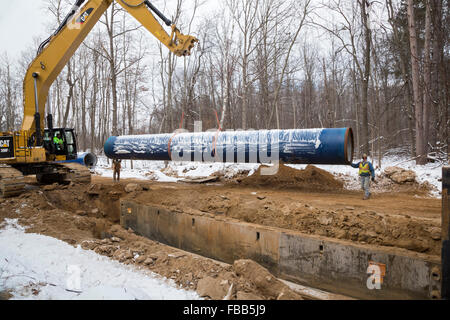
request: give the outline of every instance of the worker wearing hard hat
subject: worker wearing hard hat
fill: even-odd
[[[369,199],[371,194],[370,191],[370,178],[374,183],[375,179],[375,172],[372,163],[367,160],[367,154],[363,154],[362,159],[362,161],[356,164],[352,164],[350,165],[354,168],[359,168],[359,175],[362,189],[364,192],[364,196],[363,200],[365,200]]]

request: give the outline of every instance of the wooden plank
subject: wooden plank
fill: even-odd
[[[307,299],[316,300],[357,300],[345,295],[336,294],[328,292],[318,289],[304,286],[288,281],[282,279],[278,279],[282,282],[288,286],[292,290],[296,292]]]
[[[212,182],[215,182],[220,178],[216,176],[211,176],[209,177],[196,177],[186,178],[178,181],[180,182],[194,184],[200,184]]]

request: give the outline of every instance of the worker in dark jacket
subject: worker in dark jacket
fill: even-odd
[[[367,160],[367,154],[363,154],[362,161],[356,164],[352,164],[350,165],[354,168],[359,168],[359,175],[361,183],[361,186],[364,192],[364,196],[363,200],[365,200],[369,199],[371,194],[370,191],[370,178],[374,183],[375,179],[375,172],[372,163]]]
[[[114,181],[115,181],[119,182],[120,180],[121,162],[121,160],[115,159],[113,161],[113,177]]]

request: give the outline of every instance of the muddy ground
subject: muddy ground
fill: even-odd
[[[251,177],[243,177],[206,185],[148,182],[129,180],[113,183],[110,179],[94,176],[91,185],[39,186],[31,176],[27,178],[27,190],[22,196],[9,199],[0,199],[0,223],[6,218],[19,219],[19,223],[28,227],[27,231],[57,238],[73,245],[79,245],[127,264],[133,264],[173,280],[182,287],[195,290],[205,297],[220,299],[226,296],[232,299],[302,299],[280,283],[275,290],[268,290],[269,283],[255,276],[268,271],[251,263],[237,262],[233,265],[228,265],[181,251],[136,235],[130,230],[124,230],[119,225],[119,203],[121,198],[131,198],[137,201],[160,206],[173,210],[202,214],[207,213],[225,216],[253,223],[296,230],[305,233],[357,242],[403,249],[435,256],[440,255],[440,226],[441,204],[439,199],[428,198],[425,191],[419,186],[408,186],[404,192],[399,188],[396,192],[376,193],[369,201],[363,201],[361,192],[343,190],[343,184],[325,171],[313,167],[300,171],[284,167],[277,177],[264,177],[257,173]],[[130,183],[137,184],[139,191],[124,191]],[[260,272],[254,272],[255,268],[261,268]],[[253,272],[246,272],[244,266]]]
[[[120,198],[137,195],[125,192],[127,184],[138,181],[127,180],[119,184],[112,183],[109,179],[94,178],[91,185],[62,185],[40,186],[31,178],[27,178],[27,189],[20,197],[0,199],[0,225],[7,219],[18,219],[19,223],[26,227],[26,232],[41,234],[59,239],[73,246],[80,245],[83,249],[92,250],[99,254],[107,256],[122,263],[150,270],[173,281],[182,288],[197,291],[201,297],[218,300],[226,299],[235,300],[276,300],[290,299],[301,300],[302,296],[295,292],[268,272],[265,268],[250,260],[240,260],[230,265],[179,250],[137,235],[131,230],[120,228],[119,219]],[[141,182],[140,186],[150,192],[153,186]],[[12,298],[7,292],[1,292],[0,300]]]
[[[431,255],[440,255],[441,245],[441,201],[427,196],[428,191],[418,184],[399,185],[394,187],[389,185],[389,192],[374,192],[370,200],[363,200],[362,192],[345,190],[342,182],[326,171],[310,166],[303,170],[297,170],[287,167],[282,167],[276,176],[264,176],[257,173],[251,177],[235,179],[231,181],[206,185],[153,184],[150,192],[145,192],[135,195],[135,200],[144,203],[158,205],[177,212],[208,213],[225,216],[252,223],[295,230],[304,233],[368,244],[400,248]]]

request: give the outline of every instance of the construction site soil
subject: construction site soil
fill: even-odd
[[[274,282],[257,276],[269,272],[255,263],[241,260],[229,265],[182,251],[142,237],[120,227],[120,199],[131,199],[140,203],[151,204],[177,212],[202,215],[220,216],[262,225],[299,231],[303,233],[373,245],[390,247],[394,250],[407,250],[433,256],[440,255],[441,241],[440,200],[427,197],[426,191],[420,185],[407,185],[403,191],[400,187],[395,191],[375,193],[370,200],[363,201],[361,192],[345,190],[342,182],[337,180],[329,173],[312,166],[300,171],[282,166],[276,176],[263,176],[260,171],[249,177],[239,177],[232,180],[206,184],[162,183],[128,179],[115,184],[110,179],[94,176],[90,185],[39,186],[32,177],[26,178],[27,185],[25,193],[16,198],[0,199],[0,224],[6,219],[18,219],[20,224],[28,227],[27,232],[47,235],[115,259],[125,264],[132,264],[173,280],[182,287],[195,290],[207,298],[220,299],[226,296],[231,299],[299,299],[303,298],[281,283],[269,290]]]

